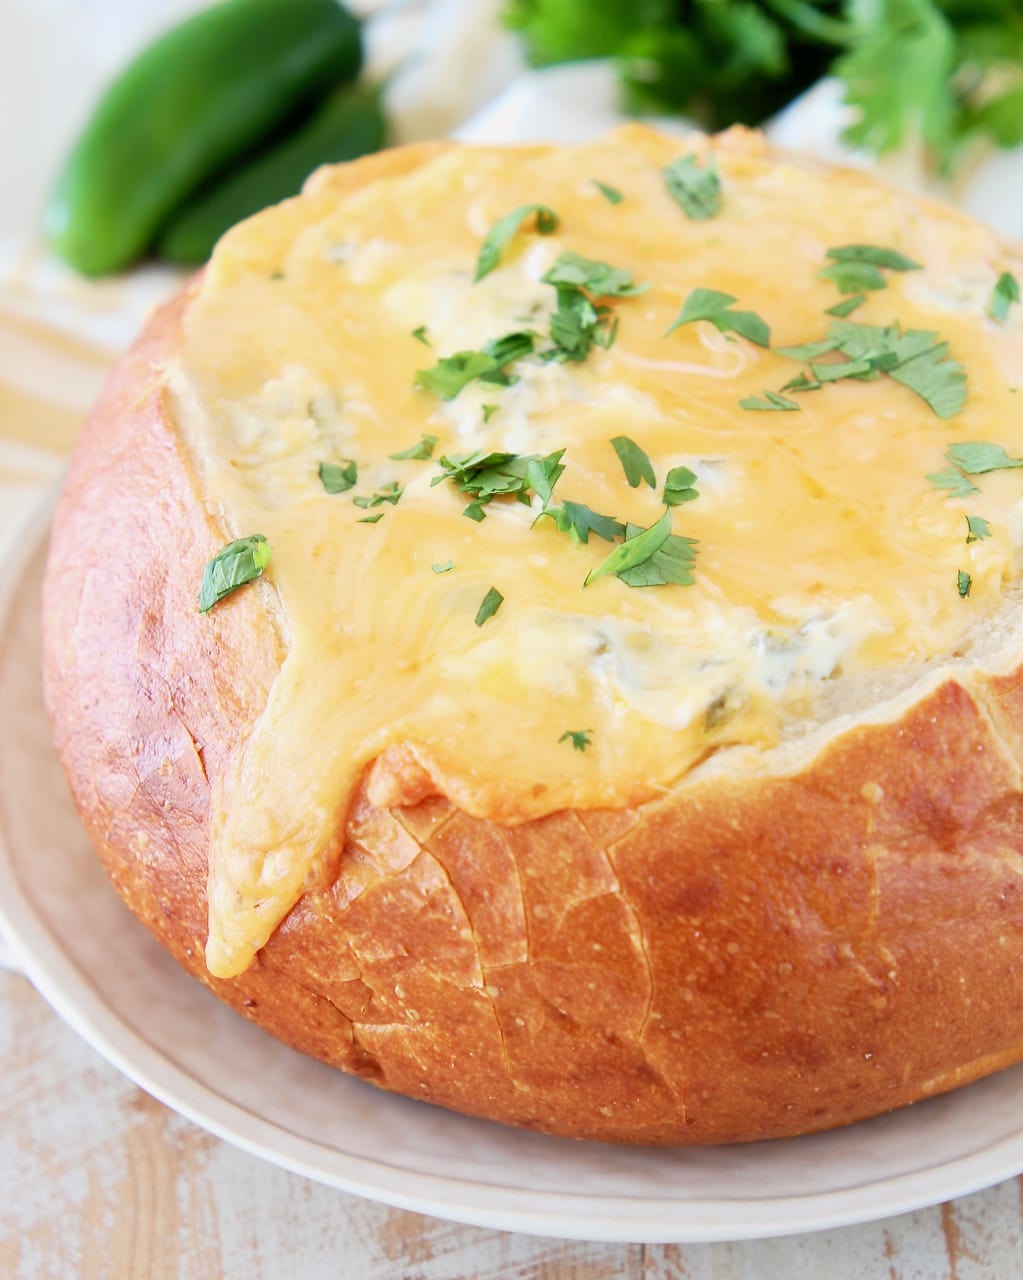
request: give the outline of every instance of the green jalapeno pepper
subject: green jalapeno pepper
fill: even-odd
[[[157,240],[157,254],[166,260],[194,266],[206,260],[220,236],[231,226],[268,205],[297,193],[308,175],[321,164],[349,160],[380,148],[384,144],[386,127],[377,92],[364,86],[346,86],[336,91],[291,133],[231,172],[186,204],[179,215],[171,220]]]
[[[98,275],[119,271],[146,252],[168,217],[205,182],[280,127],[282,122],[338,83],[356,77],[362,62],[361,32],[357,20],[336,0],[224,0],[182,22],[143,51],[110,85],[67,160],[43,218],[46,235],[56,252],[82,274]]]

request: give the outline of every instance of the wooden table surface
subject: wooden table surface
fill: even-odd
[[[276,1168],[207,1134],[137,1089],[65,1026],[21,975],[0,970],[0,1277],[4,1280],[405,1280],[852,1280],[1010,1280],[1023,1275],[1023,1183],[1018,1179],[942,1206],[863,1226],[773,1240],[706,1245],[610,1245],[514,1235],[436,1220],[362,1200]]]

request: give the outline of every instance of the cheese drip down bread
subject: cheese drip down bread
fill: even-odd
[[[318,173],[301,196],[234,228],[199,279],[156,316],[107,386],[78,447],[55,522],[44,596],[46,696],[75,800],[115,886],[187,969],[278,1038],[384,1088],[489,1118],[574,1137],[655,1143],[716,1143],[797,1134],[851,1122],[948,1089],[1023,1058],[1023,707],[1019,561],[1023,544],[1022,265],[991,233],[949,209],[890,191],[865,176],[774,153],[744,131],[684,143],[635,127],[575,149],[414,146]]]

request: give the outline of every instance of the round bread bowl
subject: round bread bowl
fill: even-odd
[[[243,973],[217,979],[205,965],[211,794],[266,706],[286,652],[273,585],[264,579],[203,616],[194,607],[203,566],[229,538],[177,422],[166,376],[201,282],[194,282],[154,318],[112,378],[82,435],[55,520],[44,598],[46,698],[75,801],[113,883],[133,910],[191,973],[275,1037],[380,1087],[475,1115],[575,1138],[658,1144],[721,1143],[794,1135],[849,1123],[953,1088],[1023,1058],[1023,903],[1020,891],[1023,666],[1010,597],[983,621],[996,640],[928,661],[833,704],[820,700],[808,722],[769,750],[722,750],[655,797],[529,816],[479,817],[451,799],[442,779],[393,748],[366,762],[337,836],[336,872],[301,896]],[[339,192],[428,165],[444,148],[393,151],[318,180]]]

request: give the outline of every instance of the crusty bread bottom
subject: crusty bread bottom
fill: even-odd
[[[247,1016],[294,1047],[387,1089],[476,1115],[578,1138],[654,1143],[718,1143],[790,1135],[845,1124],[957,1086],[1023,1058],[1023,793],[1023,674],[935,678],[888,719],[848,724],[790,774],[729,777],[719,769],[636,811],[570,811],[508,828],[470,817],[437,795],[394,810],[376,804],[371,767],[350,811],[337,881],[301,899],[247,972],[227,982],[210,978],[203,963],[209,786],[264,703],[282,656],[260,591],[241,592],[231,608],[199,618],[193,600],[204,562],[223,542],[170,417],[160,367],[176,349],[187,292],[159,314],[108,386],[77,451],[55,524],[44,597],[46,695],[59,749],[78,807],[114,883],[132,908],[189,971]]]

